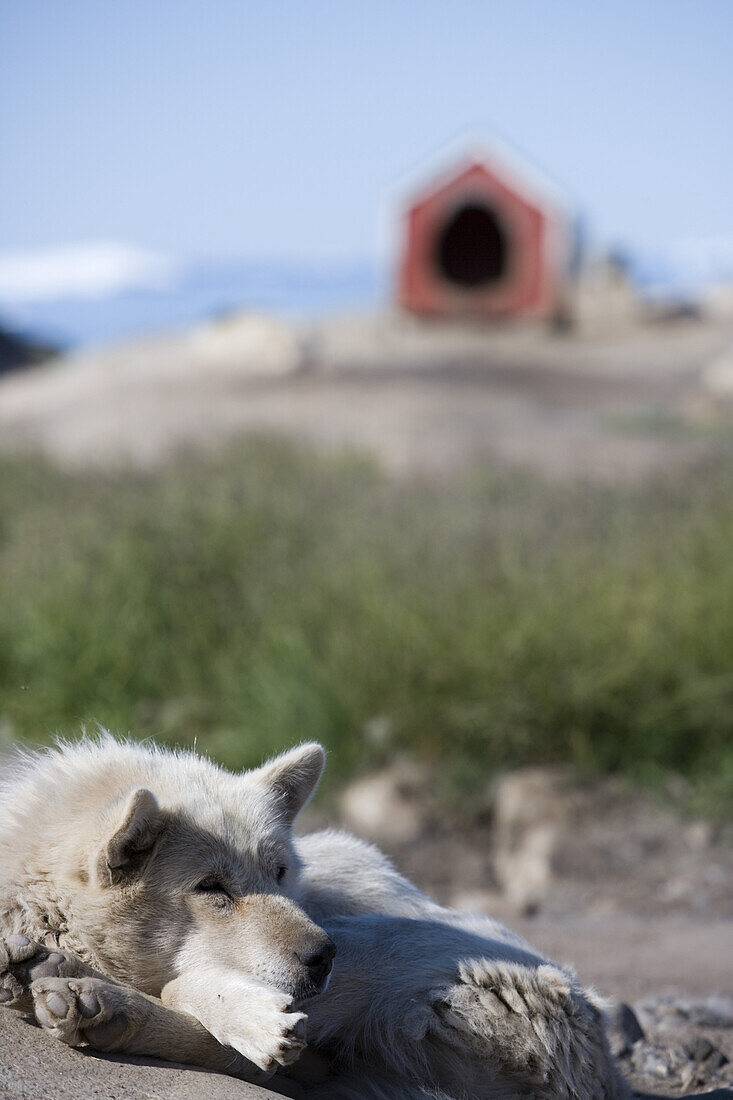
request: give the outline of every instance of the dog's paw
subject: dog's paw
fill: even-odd
[[[573,1011],[570,982],[562,972],[549,966],[532,969],[510,964],[494,964],[482,960],[462,964],[456,984],[433,993],[431,1004],[445,1037],[477,1054],[490,1058],[507,1069],[537,1083],[545,1080],[557,1038],[567,1033],[569,1016]]]
[[[296,1061],[306,1046],[305,1028],[308,1017],[303,1013],[292,1011],[293,998],[277,990],[249,982],[239,985],[234,981],[220,990],[206,1013],[198,1016],[202,1024],[224,1045],[230,1046],[265,1072],[273,1072],[279,1067],[286,1067]]]
[[[136,1028],[137,1022],[129,1009],[127,990],[100,979],[45,977],[35,980],[30,987],[36,1019],[40,1026],[56,1038],[70,1046],[89,1045],[98,1050],[107,1051],[118,1049]]]
[[[461,964],[457,983],[434,992],[430,997],[435,1030],[444,1041],[500,1068],[510,1079],[532,1088],[536,1097],[568,1098],[582,1095],[589,1099],[626,1096],[610,1060],[601,1015],[570,975],[549,964],[532,967],[478,960]]]
[[[32,1010],[32,997],[29,989],[34,980],[46,977],[58,977],[66,962],[66,957],[61,953],[50,949],[20,934],[0,937],[0,1002],[3,1006],[27,1012]]]

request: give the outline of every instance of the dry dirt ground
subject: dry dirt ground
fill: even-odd
[[[125,460],[147,463],[182,445],[215,446],[240,432],[268,430],[309,439],[325,447],[355,446],[376,453],[390,470],[440,474],[481,457],[536,468],[555,478],[631,479],[704,456],[730,439],[718,377],[733,345],[733,321],[683,320],[639,326],[606,337],[553,336],[540,329],[457,330],[436,325],[421,326],[393,315],[331,320],[308,326],[255,317],[235,317],[186,333],[87,354],[0,379],[0,442],[7,446],[38,446],[61,461],[85,464]]]

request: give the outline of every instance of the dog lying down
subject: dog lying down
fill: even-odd
[[[293,821],[315,789],[326,759],[319,744],[304,744],[251,771],[234,775],[195,755],[122,742],[108,735],[23,757],[3,773],[0,802],[0,1003],[30,1013],[49,1036],[74,1046],[168,1059],[223,1071],[292,1096],[394,1100],[428,1098],[566,1098],[615,1100],[629,1095],[610,1057],[599,1000],[569,971],[551,963],[491,918],[454,912],[435,904],[398,873],[378,850],[335,830],[294,838]]]

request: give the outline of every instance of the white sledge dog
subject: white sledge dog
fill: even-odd
[[[620,1100],[628,1095],[608,1050],[600,1002],[572,973],[549,962],[499,923],[482,916],[456,913],[434,903],[401,876],[378,850],[335,830],[294,838],[293,822],[318,783],[325,761],[322,747],[305,743],[254,770],[234,775],[195,755],[115,740],[106,735],[26,756],[3,772],[0,805],[0,1002],[34,1014],[42,1029],[66,1043],[187,1062],[262,1082],[286,1094],[324,1097],[415,1098],[573,1098],[577,1100]]]

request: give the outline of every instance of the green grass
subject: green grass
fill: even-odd
[[[729,813],[733,774],[733,466],[724,461],[713,469],[636,491],[559,487],[483,469],[441,484],[392,480],[358,456],[320,457],[307,449],[259,439],[210,460],[184,458],[153,474],[64,474],[28,459],[0,459],[0,727],[3,736],[36,742],[98,722],[124,732],[198,746],[232,767],[253,764],[268,752],[307,738],[321,739],[331,751],[331,773],[338,779],[407,749],[433,764],[441,788],[455,798],[472,795],[498,769],[529,762],[569,761],[587,771],[619,771],[655,784],[674,771],[690,778],[695,806],[711,813]]]

